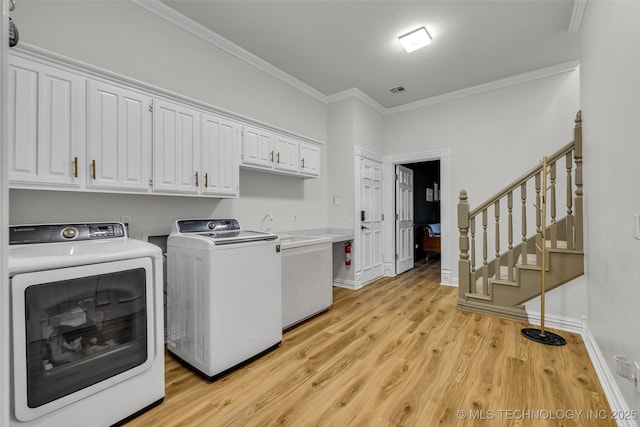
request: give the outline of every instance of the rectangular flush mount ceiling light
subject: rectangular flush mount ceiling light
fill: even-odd
[[[411,52],[428,45],[431,44],[431,37],[425,27],[423,26],[399,37],[399,40],[406,52]]]

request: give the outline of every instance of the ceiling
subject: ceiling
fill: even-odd
[[[328,97],[355,88],[362,92],[386,109],[493,82],[510,77],[579,60],[579,34],[575,29],[574,0],[511,0],[489,1],[484,0],[398,1],[343,1],[321,0],[278,1],[162,0],[163,4],[207,28],[243,49]],[[433,37],[432,45],[411,53],[405,53],[396,37],[424,25]],[[389,89],[403,85],[405,92],[394,94]],[[579,6],[585,0],[575,0]]]

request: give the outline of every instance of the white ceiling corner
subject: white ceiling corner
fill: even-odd
[[[476,0],[472,2],[453,2],[449,0],[413,1],[327,1],[317,0],[292,1],[254,0],[232,1],[215,0],[129,0],[139,6],[324,103],[330,103],[352,97],[360,100],[384,116],[573,70],[579,62],[579,30],[587,0],[521,0],[516,2],[500,0]],[[427,26],[434,37],[433,45],[407,55],[395,40],[398,32],[410,29],[417,23]],[[392,96],[388,89],[399,84],[406,87],[408,91]],[[480,41],[475,30],[481,29]],[[485,19],[492,21],[480,24]]]
[[[215,46],[265,72],[279,79],[293,87],[325,103],[327,102],[327,96],[318,91],[312,87],[262,59],[188,17],[182,14],[158,0],[128,0],[133,3],[175,25],[197,37]]]

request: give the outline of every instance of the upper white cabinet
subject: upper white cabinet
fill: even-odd
[[[255,127],[244,126],[242,130],[242,147],[241,164],[246,167],[306,178],[319,176],[320,164],[320,147],[317,145]]]
[[[42,186],[72,188],[80,188],[83,183],[81,171],[84,165],[86,121],[85,85],[86,79],[73,73],[36,62],[10,56],[9,67],[8,131],[9,135],[9,180],[12,187]]]
[[[299,168],[298,162],[299,158],[299,142],[283,136],[277,136],[275,140],[275,155],[274,168],[285,171],[294,172],[298,172]]]
[[[8,118],[9,149],[8,174],[10,188],[26,188],[127,193],[152,193],[220,197],[239,197],[239,169],[240,165],[305,178],[319,176],[319,145],[277,130],[233,115],[171,93],[112,75],[82,68],[77,64],[65,64],[64,58],[46,59],[44,55],[13,52],[9,55]]]
[[[313,176],[319,176],[320,172],[320,150],[319,146],[311,144],[304,142],[300,142],[299,150],[300,156],[300,173],[303,174]]]
[[[201,178],[199,170],[200,150],[200,112],[187,106],[155,99],[153,106],[153,190],[182,193],[197,193]]]
[[[252,165],[270,168],[273,166],[274,156],[275,155],[273,147],[274,142],[274,137],[272,133],[261,129],[248,126],[244,126],[242,130],[242,163],[245,165]]]
[[[200,183],[199,191],[203,194],[231,197],[237,197],[239,193],[239,168],[237,150],[238,125],[233,121],[209,114],[201,114],[201,145],[200,149],[201,157],[200,173],[203,179]]]
[[[88,187],[145,191],[149,190],[151,155],[151,97],[118,86],[96,81],[89,81],[89,131],[87,159],[89,166]]]

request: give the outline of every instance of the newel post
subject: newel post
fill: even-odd
[[[470,274],[471,270],[469,258],[469,229],[470,225],[469,212],[470,212],[467,194],[465,190],[461,190],[460,193],[458,207],[458,226],[460,235],[459,238],[459,246],[460,252],[458,265],[459,285],[459,299],[466,299],[465,295],[470,292]]]
[[[575,206],[575,249],[579,251],[584,251],[583,236],[583,198],[582,155],[582,124],[581,111],[578,111],[575,121],[574,134],[574,159],[576,167],[575,170],[575,184],[576,186],[574,208]]]

